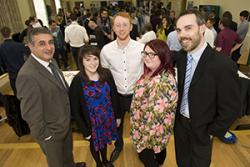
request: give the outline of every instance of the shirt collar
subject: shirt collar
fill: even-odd
[[[191,54],[192,53],[188,53],[188,55],[192,55],[193,60],[194,60],[197,64],[202,54],[207,46],[207,44],[205,41],[201,48],[196,51],[195,52]]]
[[[45,61],[37,57],[32,53],[31,54],[33,57],[34,58],[41,64],[47,68],[50,62]]]
[[[122,50],[127,48],[131,45],[132,41],[132,39],[130,38],[128,43],[127,44],[124,48],[119,47],[117,40],[116,39],[115,44],[116,48],[121,49],[122,49]]]
[[[71,24],[78,24],[78,22],[76,21],[72,21]]]

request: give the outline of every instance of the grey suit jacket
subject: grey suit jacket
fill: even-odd
[[[27,121],[31,131],[33,137],[38,140],[43,140],[47,137],[52,136],[53,139],[58,140],[63,140],[68,131],[70,127],[70,121],[71,117],[70,110],[70,104],[67,90],[60,84],[48,70],[35,59],[31,55],[21,69],[18,74],[17,81],[16,79],[17,95],[18,99],[20,99],[21,103],[21,112],[23,119]],[[53,64],[56,61],[52,60]]]

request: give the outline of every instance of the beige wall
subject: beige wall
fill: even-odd
[[[29,4],[29,0],[17,0],[18,5],[22,21],[23,25],[23,27],[26,27],[25,22],[32,14],[30,10]]]

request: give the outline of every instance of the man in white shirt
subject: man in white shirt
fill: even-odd
[[[77,22],[77,16],[75,14],[71,14],[70,16],[72,23],[68,26],[65,29],[65,42],[70,44],[73,56],[78,70],[78,54],[79,48],[83,46],[84,45],[89,42],[89,38],[86,29],[82,26],[80,26]]]
[[[204,37],[205,41],[213,48],[214,48],[214,43],[215,39],[213,31],[211,30],[210,30],[207,26],[205,30]]]
[[[213,24],[214,26],[215,20],[215,19],[211,17],[208,17],[206,21],[206,27],[210,29],[210,31],[211,29],[214,35],[214,39],[216,39],[217,35],[217,31],[215,30]]]
[[[131,19],[128,13],[124,12],[119,12],[114,16],[113,29],[117,36],[116,40],[111,42],[103,47],[101,51],[101,62],[103,67],[110,69],[115,81],[119,95],[119,100],[121,119],[117,119],[118,134],[118,138],[115,144],[115,150],[112,152],[110,160],[115,161],[118,157],[123,148],[123,140],[122,136],[123,132],[123,119],[126,111],[130,111],[130,106],[133,94],[133,87],[135,83],[140,77],[143,71],[143,65],[141,52],[143,49],[144,45],[138,42],[131,39],[130,36],[130,31],[132,30],[132,26]]]

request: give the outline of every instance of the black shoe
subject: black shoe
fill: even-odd
[[[75,164],[75,167],[86,167],[87,166],[85,162],[79,162]]]
[[[121,151],[121,149],[119,149],[115,148],[111,154],[110,161],[113,162],[116,160],[118,159],[116,158],[118,158]]]
[[[103,166],[106,167],[113,167],[115,166],[111,163],[113,162],[107,161],[109,162],[103,162]]]

